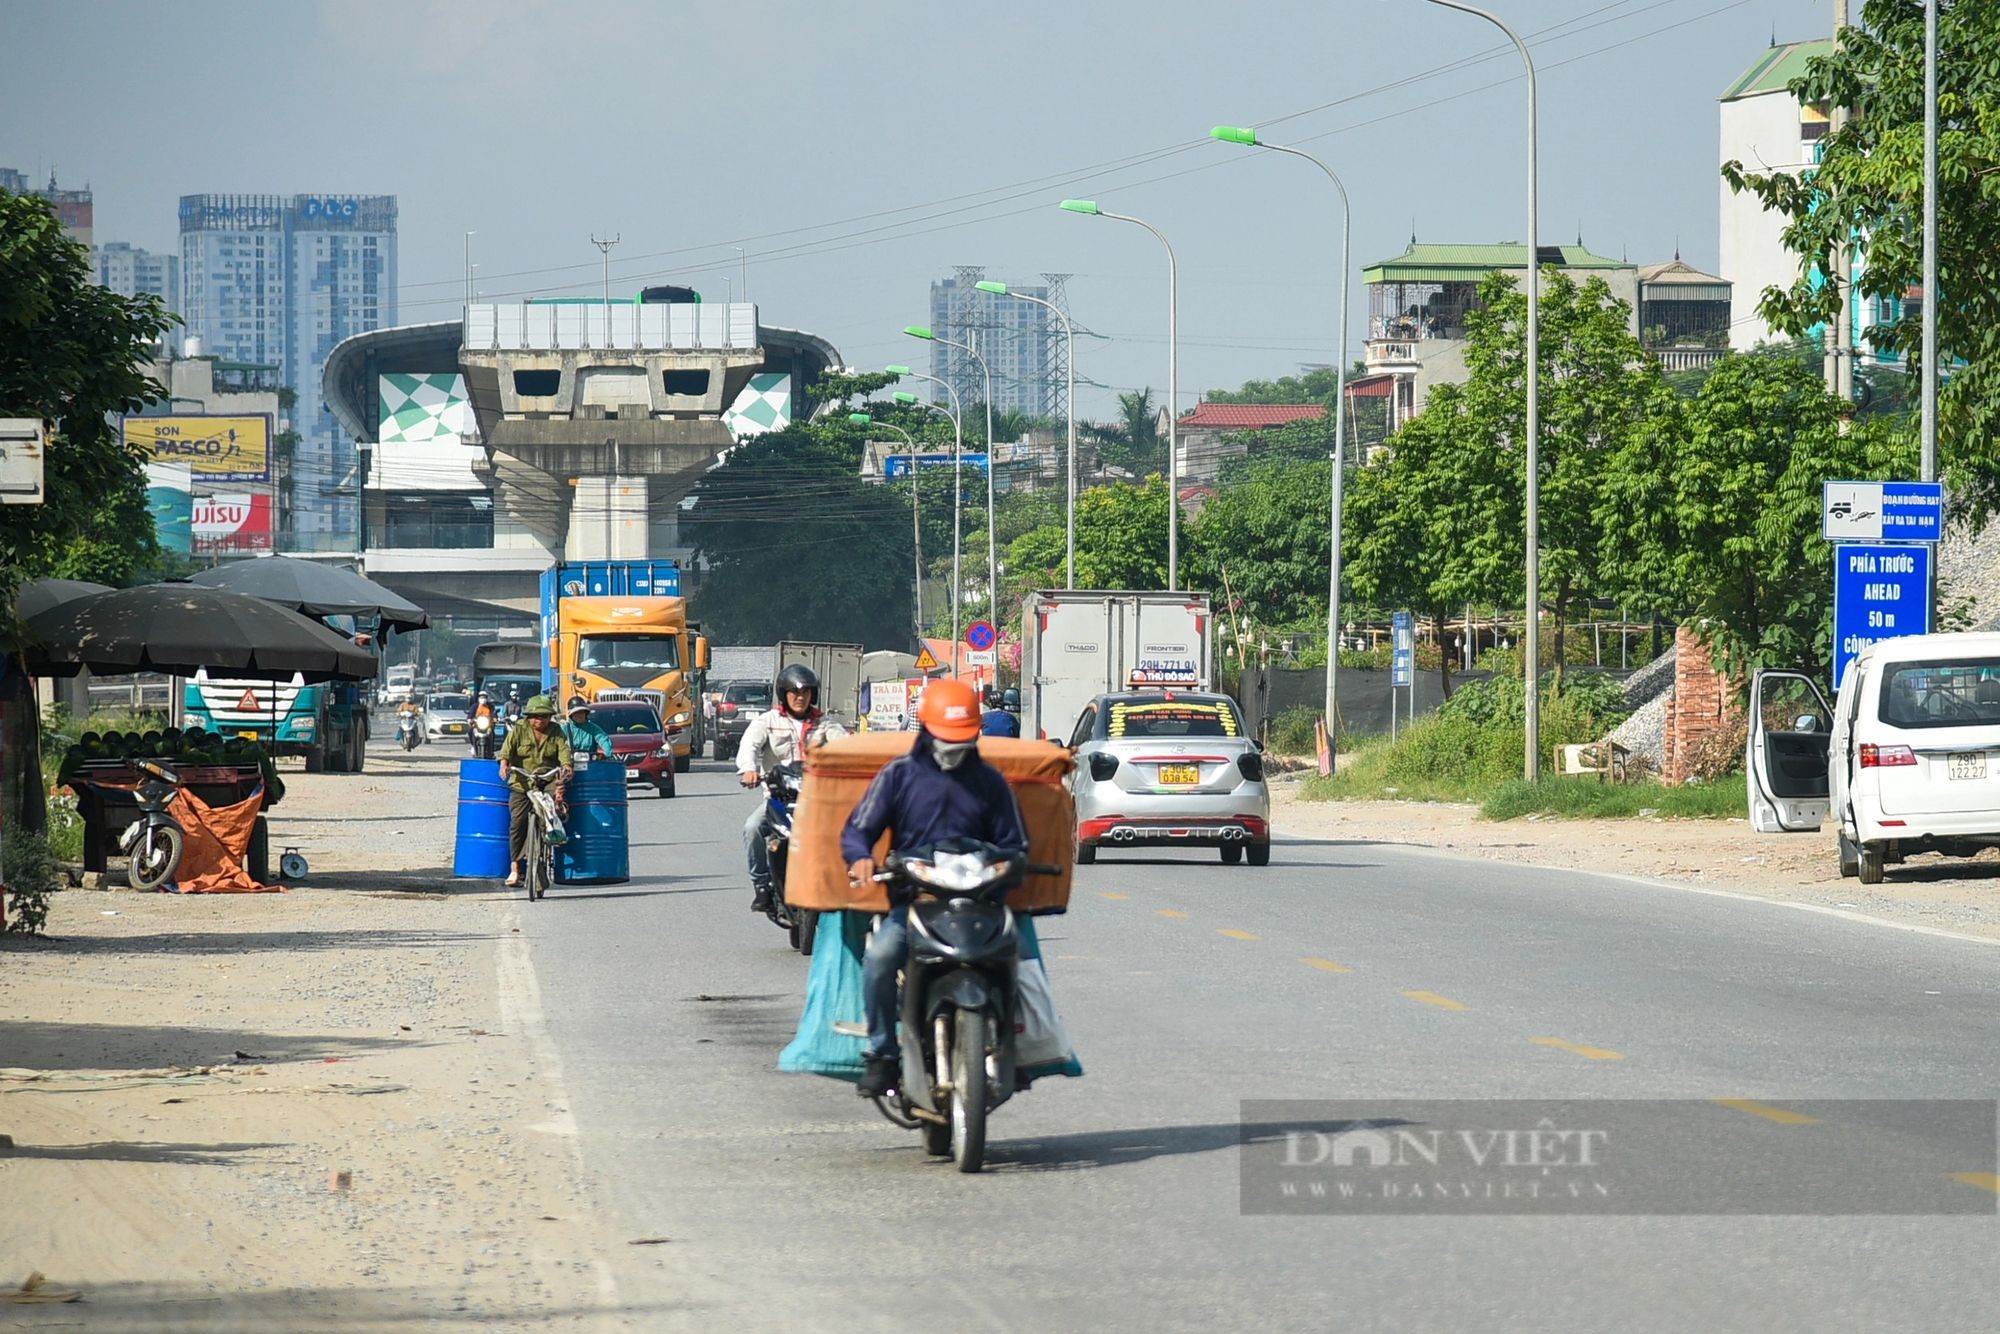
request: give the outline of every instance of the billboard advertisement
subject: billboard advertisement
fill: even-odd
[[[272,420],[269,414],[237,415],[174,415],[125,418],[123,424],[125,444],[150,462],[187,464],[195,478],[208,481],[270,481]]]
[[[237,493],[200,496],[192,498],[189,529],[194,550],[202,552],[247,551],[270,550],[272,543],[271,495],[263,493]]]

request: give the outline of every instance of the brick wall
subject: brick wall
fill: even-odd
[[[1708,650],[1691,630],[1683,626],[1676,631],[1675,687],[1666,727],[1664,778],[1671,784],[1683,783],[1688,776],[1688,763],[1701,739],[1727,725],[1735,709],[1728,680],[1714,669]]]

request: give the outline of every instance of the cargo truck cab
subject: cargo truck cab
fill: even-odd
[[[554,678],[553,689],[565,699],[575,693],[591,701],[638,700],[652,704],[658,711],[677,772],[688,772],[696,744],[697,720],[694,677],[706,657],[706,640],[690,633],[683,599],[654,597],[562,597],[557,605],[557,627],[549,645],[549,665]]]

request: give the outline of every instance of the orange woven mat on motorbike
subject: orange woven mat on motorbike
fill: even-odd
[[[792,906],[820,910],[888,911],[887,892],[883,885],[850,886],[839,844],[842,828],[878,772],[891,761],[909,751],[915,732],[876,732],[836,739],[810,750],[786,868],[785,899]],[[1030,834],[1030,862],[1062,867],[1060,875],[1030,875],[1006,900],[1016,911],[1033,912],[1067,908],[1070,895],[1075,829],[1074,801],[1063,781],[1073,767],[1072,755],[1055,743],[988,736],[979,738],[979,754],[1008,777]],[[875,850],[878,861],[887,851],[886,833]]]
[[[281,887],[260,885],[241,867],[264,799],[261,786],[247,799],[226,807],[210,807],[191,792],[179,791],[169,803],[167,810],[184,831],[184,848],[175,878],[180,894],[284,892]]]

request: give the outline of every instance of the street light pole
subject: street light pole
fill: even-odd
[[[1065,559],[1065,582],[1067,587],[1075,588],[1075,512],[1077,492],[1076,453],[1076,422],[1074,408],[1075,367],[1073,326],[1066,313],[1049,301],[1018,292],[1012,292],[1006,284],[993,281],[981,281],[976,284],[977,289],[998,295],[1008,295],[1046,307],[1060,319],[1064,327],[1067,350],[1068,380],[1066,394],[1066,415],[1068,419],[1068,450]]]
[[[975,346],[939,337],[930,329],[920,326],[909,326],[904,329],[906,334],[962,350],[979,363],[985,382],[987,518],[989,581],[989,618],[998,622],[997,555],[993,425],[993,388],[990,368]]]
[[[850,413],[847,420],[856,425],[879,425],[895,431],[904,438],[910,449],[911,464],[913,528],[915,623],[920,648],[923,637],[924,621],[922,606],[922,592],[923,570],[921,554],[921,536],[917,460],[917,450],[913,439],[908,432],[892,423],[876,421],[869,413]]]
[[[1156,227],[1138,218],[1102,210],[1093,200],[1064,200],[1059,207],[1068,211],[1133,223],[1151,232],[1166,250],[1169,263],[1169,467],[1168,590],[1173,591],[1179,588],[1178,535],[1179,458],[1177,437],[1178,399],[1177,262],[1171,245]]]
[[[1295,148],[1260,141],[1253,128],[1215,127],[1211,132],[1212,138],[1297,156],[1319,167],[1336,186],[1342,205],[1341,288],[1335,397],[1336,437],[1331,479],[1329,589],[1326,669],[1323,707],[1328,739],[1329,773],[1337,766],[1337,663],[1338,659],[1342,556],[1346,416],[1345,377],[1348,361],[1351,207],[1344,184],[1333,170],[1320,159]]]
[[[604,338],[607,349],[611,344],[611,317],[608,278],[608,258],[610,250],[622,240],[622,233],[607,240],[601,240],[593,233],[591,237],[592,244],[600,249],[603,259],[603,303],[605,315],[605,324]]]
[[[1938,0],[1925,0],[1924,124],[1923,167],[1924,172],[1922,278],[1924,287],[1921,327],[1922,343],[1920,481],[1938,480],[1937,420],[1938,374],[1937,356],[1938,262]]]
[[[1531,783],[1539,779],[1539,588],[1539,274],[1536,77],[1529,50],[1512,28],[1490,12],[1456,0],[1428,0],[1433,3],[1483,18],[1500,28],[1512,42],[1523,60],[1527,79],[1527,165],[1528,193],[1525,468],[1525,659],[1524,663],[1525,777]]]
[[[891,373],[940,384],[951,395],[952,409],[948,413],[937,404],[925,403],[920,405],[945,414],[954,427],[954,478],[952,593],[952,657],[954,679],[960,671],[959,649],[962,606],[962,573],[961,550],[962,520],[962,410],[954,387],[944,380],[915,372],[908,367],[892,366],[885,368]],[[921,403],[914,394],[896,393],[896,399],[915,405]]]

